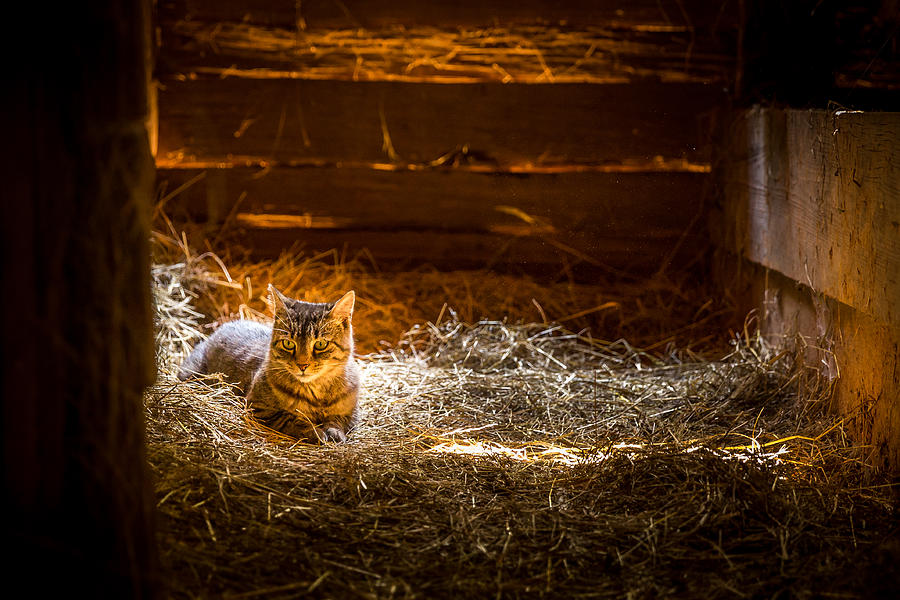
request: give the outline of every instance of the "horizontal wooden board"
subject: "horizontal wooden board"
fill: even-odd
[[[703,163],[709,159],[704,114],[725,98],[723,89],[697,84],[555,85],[440,84],[410,83],[268,80],[251,81],[234,78],[202,78],[167,82],[159,91],[159,160],[172,167],[181,162],[209,161],[229,163],[235,155],[273,162],[390,162],[423,164],[433,162],[497,165],[500,169],[518,165],[589,164],[614,164],[631,159],[650,161],[659,156]]]
[[[575,173],[525,176],[471,173],[454,171],[393,172],[364,169],[318,168],[284,169],[248,169],[160,169],[157,175],[166,195],[172,196],[162,208],[178,222],[209,221],[243,229],[244,238],[258,253],[272,255],[298,241],[318,250],[347,245],[353,250],[369,249],[378,260],[424,262],[461,266],[483,266],[494,263],[544,265],[562,262],[649,273],[672,259],[675,265],[695,257],[704,248],[702,188],[708,175],[683,173]]]
[[[446,270],[483,269],[528,274],[550,280],[572,277],[580,281],[587,281],[599,274],[641,277],[653,274],[666,262],[670,245],[667,240],[609,238],[596,241],[592,260],[585,260],[582,253],[568,246],[558,246],[552,239],[529,236],[507,236],[484,233],[441,233],[404,230],[395,232],[362,230],[274,230],[242,229],[234,231],[229,239],[250,250],[250,256],[256,259],[272,258],[292,249],[315,253],[334,249],[347,258],[359,256],[384,270],[405,270],[427,265]],[[679,264],[669,264],[669,271],[679,271]],[[685,258],[680,252],[674,259]]]
[[[739,19],[739,3],[735,0],[712,2],[701,0],[569,0],[562,2],[550,0],[460,0],[453,2],[422,2],[418,0],[393,0],[374,2],[367,0],[302,0],[258,0],[252,3],[245,0],[159,0],[160,20],[185,19],[205,21],[236,21],[268,26],[301,27],[373,28],[395,25],[444,25],[477,26],[512,23],[534,23],[611,24],[676,29],[723,31],[736,27]]]
[[[304,215],[318,219],[332,218],[343,227],[438,229],[450,231],[484,231],[499,224],[547,224],[564,233],[589,228],[598,235],[649,236],[679,232],[689,223],[700,204],[701,188],[706,176],[691,174],[623,174],[589,173],[525,176],[434,171],[416,172],[385,172],[366,169],[319,168],[227,169],[202,171],[160,168],[158,178],[172,191],[196,179],[167,204],[170,208],[177,205],[194,218],[220,220],[233,211],[252,214]]]
[[[507,83],[618,83],[651,79],[666,82],[698,82],[730,86],[735,72],[736,47],[698,40],[693,30],[635,29],[608,27],[565,27],[541,25],[495,26],[477,28],[405,26],[375,29],[307,29],[262,27],[243,22],[209,22],[180,20],[163,25],[157,72],[165,79],[196,72],[251,78],[279,78],[458,83],[489,81]]]
[[[737,144],[725,169],[727,206],[723,222],[735,224],[720,237],[744,256],[895,327],[900,326],[900,140],[900,113],[871,113],[757,109],[739,118],[730,136]]]

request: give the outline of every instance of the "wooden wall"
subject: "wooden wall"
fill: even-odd
[[[202,221],[215,233],[226,223],[238,242],[266,256],[299,242],[312,249],[368,247],[380,263],[432,262],[445,267],[504,266],[543,268],[558,262],[643,273],[691,261],[706,247],[704,195],[710,175],[709,121],[712,109],[726,101],[734,81],[739,4],[671,0],[611,1],[391,2],[266,0],[256,3],[202,0],[162,0],[158,13],[159,144],[156,163],[167,211],[177,222]]]
[[[22,36],[4,36],[0,43],[9,60],[4,74],[3,113],[7,115],[2,152],[5,215],[0,221],[2,304],[2,358],[0,362],[3,518],[5,594],[25,597],[154,598],[160,590],[154,523],[155,500],[144,448],[143,390],[155,377],[148,243],[153,183],[153,162],[146,128],[150,2],[109,0],[98,2],[54,5],[23,4],[6,7],[10,23],[46,22],[40,33],[42,52],[22,51]]]
[[[713,216],[716,239],[730,252],[745,259],[744,274],[750,283],[749,306],[759,306],[763,331],[775,345],[796,345],[825,380],[834,385],[835,409],[847,418],[848,429],[866,449],[869,459],[895,471],[900,469],[900,113],[756,108],[739,114],[727,131],[728,147],[723,164],[724,202]]]

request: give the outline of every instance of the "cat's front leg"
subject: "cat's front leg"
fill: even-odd
[[[315,442],[318,436],[315,427],[298,419],[297,415],[279,408],[266,406],[253,406],[253,413],[256,419],[267,427],[301,441]]]
[[[347,439],[347,434],[351,427],[351,423],[346,416],[332,414],[326,416],[322,424],[316,427],[316,433],[322,443],[327,442],[344,443]]]

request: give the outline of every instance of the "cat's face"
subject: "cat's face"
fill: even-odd
[[[270,349],[270,366],[285,372],[300,381],[308,383],[330,373],[335,374],[343,369],[352,355],[353,347],[351,319],[356,296],[352,290],[335,303],[311,303],[287,298],[270,284],[269,293],[275,308],[275,318]]]

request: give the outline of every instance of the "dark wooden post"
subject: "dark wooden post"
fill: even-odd
[[[157,578],[152,492],[145,459],[142,392],[155,376],[147,246],[153,170],[145,121],[147,114],[147,47],[150,7],[144,0],[102,0],[94,3],[26,4],[7,15],[11,36],[4,36],[4,119],[2,248],[2,430],[5,539],[13,558],[4,571],[28,596],[45,597],[66,593],[89,597],[142,598],[155,596]]]

